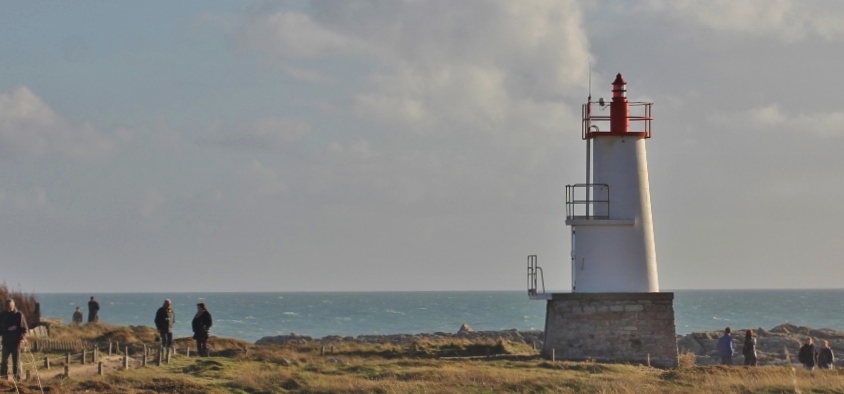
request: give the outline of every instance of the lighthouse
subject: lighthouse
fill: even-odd
[[[609,104],[609,116],[604,115],[607,105],[601,100],[597,103],[587,102],[583,107],[582,138],[588,142],[587,162],[595,173],[587,173],[586,183],[567,186],[567,213],[566,224],[571,227],[572,261],[572,291],[588,293],[603,292],[659,292],[645,141],[650,138],[651,112],[652,103],[628,101],[626,80],[619,73],[612,84],[612,98]]]
[[[651,137],[652,103],[629,101],[626,80],[618,73],[612,84],[612,97],[610,101],[589,99],[582,107],[581,138],[586,144],[586,182],[566,185],[566,224],[571,228],[571,292],[545,294],[543,275],[536,255],[528,256],[528,291],[530,298],[547,301],[543,354],[548,357],[576,360],[595,360],[646,363],[650,365],[674,367],[678,361],[672,292],[660,292],[658,276],[646,148],[646,143]]]

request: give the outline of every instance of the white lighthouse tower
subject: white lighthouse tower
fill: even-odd
[[[598,103],[588,102],[583,106],[582,136],[587,142],[587,150],[591,144],[591,163],[587,162],[587,168],[594,168],[594,174],[587,173],[587,183],[567,186],[567,225],[571,226],[572,246],[572,291],[588,293],[603,292],[659,292],[645,141],[650,137],[651,103],[628,102],[626,81],[619,73],[612,85],[612,100],[609,105],[609,116],[595,114],[604,112],[606,106],[601,99]]]
[[[562,359],[637,362],[660,366],[677,366],[678,360],[672,293],[659,291],[646,150],[646,142],[651,136],[651,102],[628,102],[626,81],[619,73],[613,82],[611,102],[589,100],[583,105],[581,138],[586,141],[586,182],[566,186],[566,224],[571,227],[571,293],[545,294],[543,273],[534,254],[528,257],[528,293],[532,299],[547,300],[543,355]]]

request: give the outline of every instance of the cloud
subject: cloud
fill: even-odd
[[[371,64],[369,84],[354,94],[354,112],[362,117],[385,125],[413,126],[408,131],[427,132],[442,130],[445,124],[469,132],[483,130],[504,133],[510,131],[500,126],[523,120],[528,107],[583,96],[588,79],[589,53],[581,12],[576,1],[517,1],[496,1],[427,2],[407,1],[356,3],[312,1],[306,15],[288,11],[256,16],[243,26],[239,39],[244,46],[286,59],[346,56],[351,59],[364,55]]]
[[[0,150],[5,156],[32,158],[55,156],[86,159],[100,157],[114,151],[115,143],[90,124],[72,125],[59,114],[54,111],[27,87],[23,86],[15,89],[10,93],[0,93]]]
[[[283,11],[267,15],[256,15],[239,29],[236,34],[237,44],[243,48],[269,52],[291,58],[311,58],[348,51],[355,46],[353,40],[313,21],[310,15],[298,12]]]
[[[258,149],[275,148],[298,142],[305,138],[311,131],[310,125],[303,121],[279,117],[267,117],[255,121],[247,126],[229,134],[217,133],[213,136],[199,140],[200,145],[238,149]]]
[[[744,33],[761,36],[776,36],[788,42],[803,40],[813,36],[832,41],[841,40],[844,29],[844,10],[839,2],[819,1],[811,2],[787,0],[745,0],[741,1],[723,0],[698,1],[692,0],[651,0],[644,3],[634,3],[632,7],[646,12],[662,14],[674,19],[697,22],[713,30]]]
[[[844,136],[844,112],[840,111],[834,112],[819,112],[792,114],[786,113],[777,103],[765,106],[756,107],[730,115],[723,115],[713,119],[719,124],[743,124],[752,125],[763,131],[779,130],[790,133],[807,134],[823,137],[833,137]]]
[[[239,185],[237,192],[242,199],[249,200],[262,197],[274,196],[288,192],[288,186],[281,179],[277,171],[271,168],[264,166],[259,160],[253,160],[245,167],[239,170],[235,175],[235,183]]]

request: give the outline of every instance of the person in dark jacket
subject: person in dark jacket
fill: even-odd
[[[718,341],[716,347],[721,360],[721,363],[725,365],[732,365],[733,363],[732,359],[734,352],[734,346],[732,340],[730,327],[726,327],[724,334]]]
[[[161,338],[162,347],[166,349],[172,347],[172,336],[173,326],[175,322],[175,314],[172,307],[172,303],[170,299],[165,299],[162,307],[157,310],[154,321]]]
[[[2,335],[2,362],[0,362],[0,376],[5,380],[8,376],[8,359],[11,354],[12,357],[14,379],[20,381],[20,356],[21,345],[25,340],[28,329],[25,317],[20,311],[16,309],[14,300],[8,298],[4,303],[4,309],[0,314],[0,335]]]
[[[833,369],[834,357],[832,350],[829,346],[829,342],[826,340],[823,341],[823,346],[819,352],[817,359],[819,368],[828,369]]]
[[[744,344],[742,351],[744,358],[744,366],[757,366],[756,341],[752,329],[748,329],[746,332]]]
[[[72,315],[72,324],[75,325],[80,325],[83,321],[83,314],[80,307],[77,306],[73,314]]]
[[[798,361],[808,370],[813,370],[815,367],[817,359],[817,353],[815,348],[813,342],[812,338],[807,338],[804,345],[800,349],[798,355]]]
[[[192,321],[192,329],[194,333],[193,337],[196,341],[197,345],[197,351],[200,356],[208,356],[207,341],[209,337],[209,332],[212,325],[212,316],[208,311],[204,303],[197,303],[197,312]]]
[[[98,322],[98,312],[100,309],[99,303],[95,300],[94,296],[91,296],[88,305],[88,323]]]

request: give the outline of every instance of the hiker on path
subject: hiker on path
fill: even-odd
[[[209,337],[209,332],[212,325],[212,316],[208,311],[204,303],[197,303],[197,312],[192,321],[192,329],[194,333],[193,337],[196,341],[197,345],[197,351],[200,356],[208,356],[207,342]]]
[[[25,317],[20,311],[16,309],[14,300],[8,298],[4,303],[4,309],[0,314],[0,335],[2,335],[2,359],[0,362],[0,378],[7,379],[8,375],[8,359],[11,354],[13,366],[13,379],[20,382],[20,371],[21,367],[20,363],[21,347],[25,339],[28,329]]]
[[[161,338],[162,347],[167,348],[172,347],[172,338],[173,326],[175,322],[175,314],[172,308],[172,303],[170,299],[165,299],[162,307],[157,310],[154,321]]]
[[[733,363],[732,359],[734,352],[734,346],[732,340],[730,327],[726,327],[724,334],[717,342],[717,350],[721,360],[721,364],[728,365],[732,365]]]
[[[97,322],[99,321],[98,312],[100,308],[99,303],[95,300],[94,296],[91,296],[88,305],[88,323]]]

